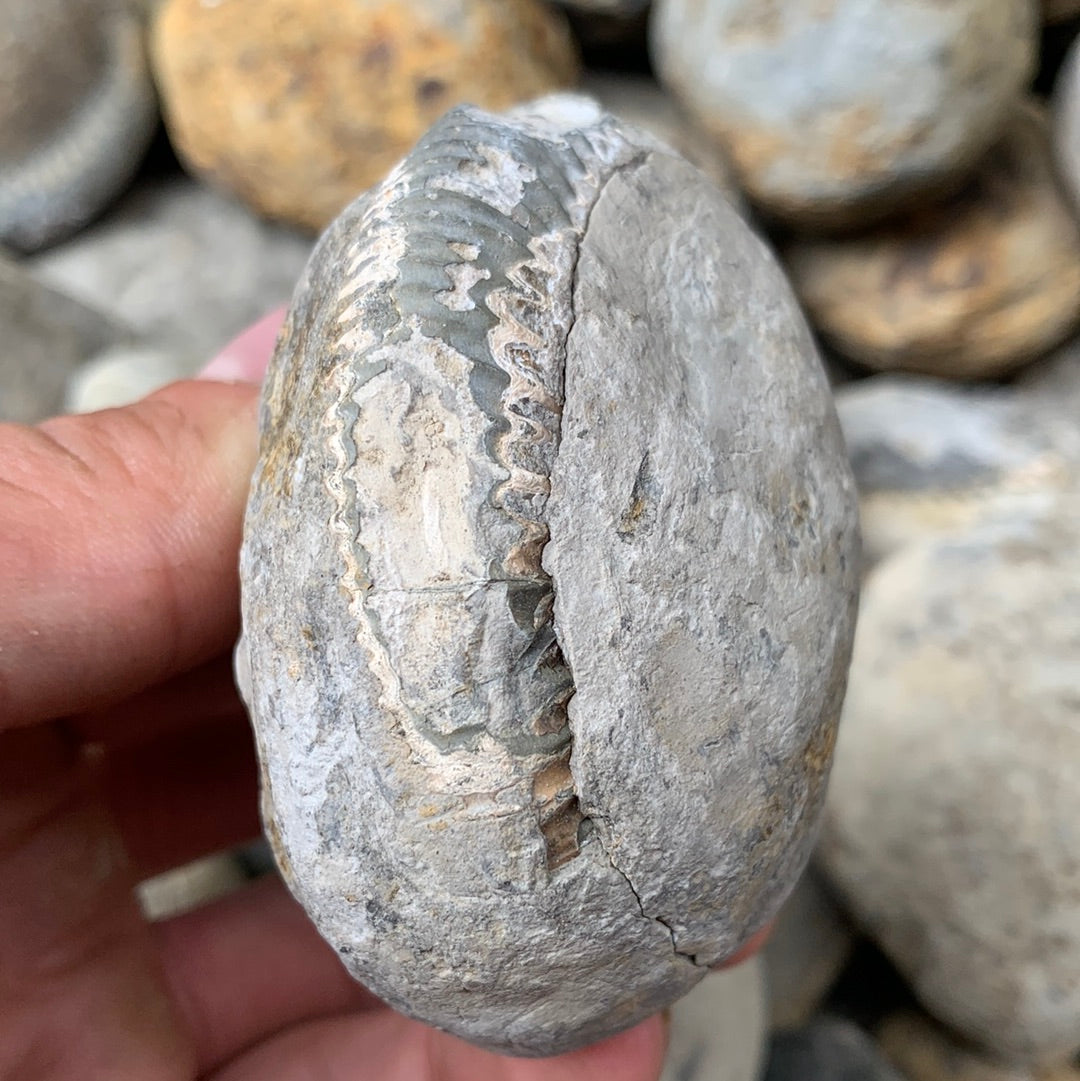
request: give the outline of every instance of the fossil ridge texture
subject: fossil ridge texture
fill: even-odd
[[[125,0],[0,0],[0,242],[20,251],[32,251],[67,237],[101,211],[131,181],[158,124],[157,104],[146,61],[142,16]]]
[[[288,883],[351,972],[396,1008],[492,1049],[527,1056],[565,1051],[631,1025],[684,993],[772,917],[806,861],[826,780],[852,637],[857,570],[855,494],[823,370],[778,264],[705,176],[581,98],[557,97],[499,119],[467,107],[448,113],[383,184],[352,204],[324,235],[299,285],[265,384],[260,457],[246,519],[241,567],[244,630],[236,665],[262,754],[265,825]]]

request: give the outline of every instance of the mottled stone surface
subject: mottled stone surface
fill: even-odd
[[[763,966],[760,958],[754,958],[733,968],[709,974],[672,1007],[670,1015],[669,1044],[661,1081],[757,1081],[764,1065],[767,1031],[766,993]]]
[[[567,27],[557,12],[537,0],[263,0],[255,5],[229,0],[209,5],[198,0],[166,0],[155,23],[153,55],[168,128],[181,156],[196,172],[235,193],[266,216],[320,229],[367,187],[379,182],[429,125],[455,104],[466,102],[497,110],[572,84],[577,76],[576,53]]]
[[[688,991],[712,964],[734,954],[776,911],[808,856],[832,748],[854,614],[857,552],[854,491],[827,385],[804,321],[776,262],[712,184],[679,158],[637,143],[586,99],[560,99],[506,120],[458,109],[438,123],[388,181],[351,206],[325,235],[299,287],[265,386],[260,461],[248,509],[241,565],[244,631],[236,659],[263,758],[265,819],[286,879],[351,971],[395,1007],[489,1047],[526,1055],[566,1050],[630,1025]]]
[[[845,385],[836,392],[837,408],[859,490],[864,561],[869,565],[908,543],[968,526],[1004,507],[1042,499],[1045,492],[1073,488],[1080,473],[1080,428],[1064,400],[1039,390],[1002,387],[962,387],[926,377],[883,375]]]
[[[803,1030],[780,1033],[773,1038],[764,1081],[905,1081],[904,1077],[886,1061],[870,1036],[851,1022],[832,1018],[820,1018]]]
[[[841,353],[875,369],[899,369],[955,378],[997,377],[1043,354],[1063,340],[1080,322],[1080,227],[1053,171],[1045,113],[1031,102],[1017,110],[1008,131],[962,192],[938,205],[910,215],[892,225],[852,237],[804,239],[791,243],[785,254],[792,281],[808,313],[826,340]]]
[[[603,72],[587,72],[580,88],[598,101],[603,108],[621,120],[639,127],[653,135],[703,171],[721,188],[736,208],[741,210],[743,201],[724,153],[712,138],[705,134],[666,91],[649,75]]]
[[[924,1015],[911,1011],[893,1014],[883,1022],[876,1034],[885,1054],[909,1081],[1080,1081],[1080,1069],[1074,1064],[1063,1064],[1040,1069],[1010,1065],[992,1058],[948,1031]]]
[[[39,281],[21,266],[0,256],[0,421],[33,423],[62,410],[67,379],[85,362],[105,350],[129,339],[131,333],[122,324]]]
[[[864,585],[858,631],[819,855],[834,885],[905,976],[928,1011],[988,1049],[1015,1062],[1059,1062],[1080,1048],[1080,720],[1080,506],[1076,497],[1058,494],[950,536],[907,547],[876,567]]]
[[[705,127],[726,145],[744,189],[765,210],[802,228],[862,225],[899,205],[955,183],[1002,132],[1011,108],[1033,72],[1037,15],[1030,0],[955,0],[949,3],[927,3],[923,0],[769,0],[657,0],[651,26],[653,54],[662,77]]]
[[[31,251],[70,235],[98,213],[120,192],[135,172],[157,124],[157,105],[146,62],[142,17],[124,0],[0,0],[0,241],[20,251]]]
[[[246,206],[188,178],[178,175],[141,183],[108,216],[66,244],[34,257],[26,263],[40,279],[126,322],[146,341],[178,358],[187,375],[194,374],[225,343],[275,306],[286,303],[313,247],[311,239],[295,231],[259,220]]]
[[[801,1028],[810,1022],[851,956],[855,941],[855,932],[822,883],[817,872],[808,869],[781,909],[763,951],[769,994],[770,1026],[775,1031]]]

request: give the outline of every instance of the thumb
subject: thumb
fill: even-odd
[[[0,485],[0,729],[108,704],[211,658],[229,647],[237,631],[238,584],[236,568],[244,503],[256,453],[256,386],[192,381],[174,384],[131,406],[82,416],[55,418],[37,426],[0,425],[0,461],[6,463]]]

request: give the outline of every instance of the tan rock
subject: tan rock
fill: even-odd
[[[1080,230],[1053,173],[1045,111],[1031,103],[1018,109],[1007,134],[986,159],[982,169],[958,196],[885,227],[855,237],[802,239],[791,243],[787,252],[789,273],[811,318],[832,346],[851,359],[880,370],[898,369],[955,378],[998,377],[1045,352],[1063,340],[1080,320]]]
[[[576,52],[563,19],[535,0],[261,0],[257,4],[220,0],[212,5],[195,0],[165,0],[154,26],[153,55],[168,128],[180,155],[196,171],[231,190],[266,215],[319,229],[359,193],[380,180],[433,122],[451,106],[466,101],[496,110],[571,84],[577,76]]]
[[[1070,1065],[1037,1069],[1009,1065],[990,1058],[976,1048],[963,1042],[926,1016],[915,1012],[902,1012],[887,1018],[877,1032],[877,1037],[887,1058],[912,1081],[1080,1081],[1080,1070]]]

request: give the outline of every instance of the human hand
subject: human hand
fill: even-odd
[[[25,427],[0,424],[0,924],[0,1076],[7,1081],[283,1081],[287,1079],[449,1081],[654,1081],[660,1071],[665,1037],[658,1017],[587,1050],[547,1060],[503,1059],[393,1013],[353,982],[277,879],[262,882],[191,914],[149,926],[131,892],[137,880],[257,835],[257,780],[249,728],[231,681],[230,650],[238,630],[237,555],[244,501],[254,464],[256,389],[282,315],[276,312],[233,343],[205,375],[251,383],[192,381],[173,385],[132,407]]]

